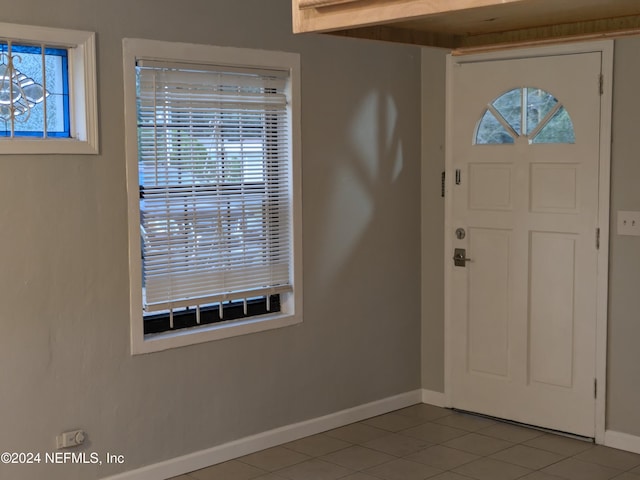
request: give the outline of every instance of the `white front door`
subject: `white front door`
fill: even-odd
[[[486,61],[453,60],[450,70],[450,142],[452,169],[450,227],[448,291],[448,357],[450,364],[450,398],[452,407],[591,437],[595,429],[596,322],[600,128],[600,100],[601,51],[541,57]],[[470,258],[455,267],[453,257],[457,248],[459,258]]]

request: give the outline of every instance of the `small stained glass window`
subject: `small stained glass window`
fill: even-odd
[[[488,104],[478,124],[474,140],[476,145],[503,144],[513,144],[518,137],[527,137],[529,144],[560,143],[575,143],[575,135],[572,121],[569,114],[563,105],[551,94],[541,89],[529,87],[513,89],[503,94]]]
[[[29,45],[6,41],[0,41],[0,137],[11,137],[70,138],[68,67],[68,53],[67,49],[42,45]]]

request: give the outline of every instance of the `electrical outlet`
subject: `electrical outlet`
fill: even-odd
[[[58,450],[59,449],[72,447],[80,445],[84,442],[85,438],[85,434],[83,430],[76,430],[74,431],[64,432],[56,437],[56,442]]]
[[[640,236],[640,212],[628,211],[617,211],[617,233],[620,235],[627,235]]]

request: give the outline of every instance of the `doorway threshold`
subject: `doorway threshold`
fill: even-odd
[[[507,424],[520,427],[539,431],[551,434],[565,437],[577,440],[595,444],[595,438],[573,434],[573,433],[537,426],[516,421],[492,416],[470,411],[454,408],[450,408],[450,410],[459,413],[487,419],[495,421],[499,423]]]

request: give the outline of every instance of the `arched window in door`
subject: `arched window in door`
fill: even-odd
[[[473,142],[478,145],[514,144],[516,139],[524,136],[530,144],[567,143],[575,143],[575,137],[573,125],[570,115],[560,101],[551,94],[539,88],[525,87],[510,90],[488,104],[477,126]]]

